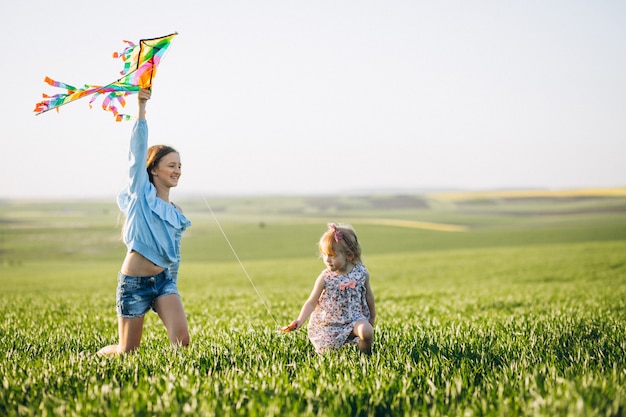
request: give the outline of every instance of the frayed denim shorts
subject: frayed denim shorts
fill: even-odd
[[[167,269],[159,274],[151,276],[142,277],[128,276],[121,273],[118,274],[118,282],[116,294],[116,304],[118,317],[129,318],[143,317],[151,308],[156,312],[154,304],[158,297],[173,294],[180,295],[176,284],[172,279]]]

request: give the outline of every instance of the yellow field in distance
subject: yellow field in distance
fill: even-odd
[[[430,230],[450,232],[460,232],[468,230],[466,226],[449,224],[415,221],[395,219],[362,218],[354,221],[356,223],[387,226],[391,226],[407,228],[423,229]]]
[[[429,194],[428,197],[438,200],[449,201],[456,201],[486,199],[511,198],[563,198],[586,197],[626,197],[626,188],[594,188],[590,189],[556,190],[512,190],[490,191],[445,192]]]

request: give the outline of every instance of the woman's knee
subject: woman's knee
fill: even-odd
[[[173,339],[171,343],[177,347],[187,347],[190,343],[190,336],[187,330],[178,334],[174,341]]]

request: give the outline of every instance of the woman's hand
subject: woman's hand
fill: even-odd
[[[151,98],[151,90],[146,88],[142,88],[141,90],[140,88],[138,95],[138,99],[140,103],[142,102],[144,103]]]
[[[146,104],[149,99],[150,99],[151,95],[151,90],[149,89],[143,88],[139,90],[138,97],[138,120],[144,120],[145,122],[145,116]]]

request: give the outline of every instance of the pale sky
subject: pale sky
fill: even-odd
[[[62,107],[60,111],[35,116],[33,110],[42,93],[62,92],[42,82],[45,76],[74,85],[105,84],[118,78],[123,63],[111,54],[124,48],[123,41],[179,33],[158,70],[148,108],[150,144],[166,143],[180,150],[184,175],[172,196],[191,194],[308,194],[390,190],[540,188],[555,189],[626,186],[626,1],[618,0],[424,1],[420,0],[358,1],[241,0],[213,1],[4,1],[0,7],[0,24],[5,36],[0,63],[4,96],[0,103],[3,174],[0,183],[0,198],[101,197],[113,199],[125,182],[129,136],[133,122],[115,123],[109,113],[88,106],[89,97]],[[136,95],[132,95],[124,111],[136,114]]]

